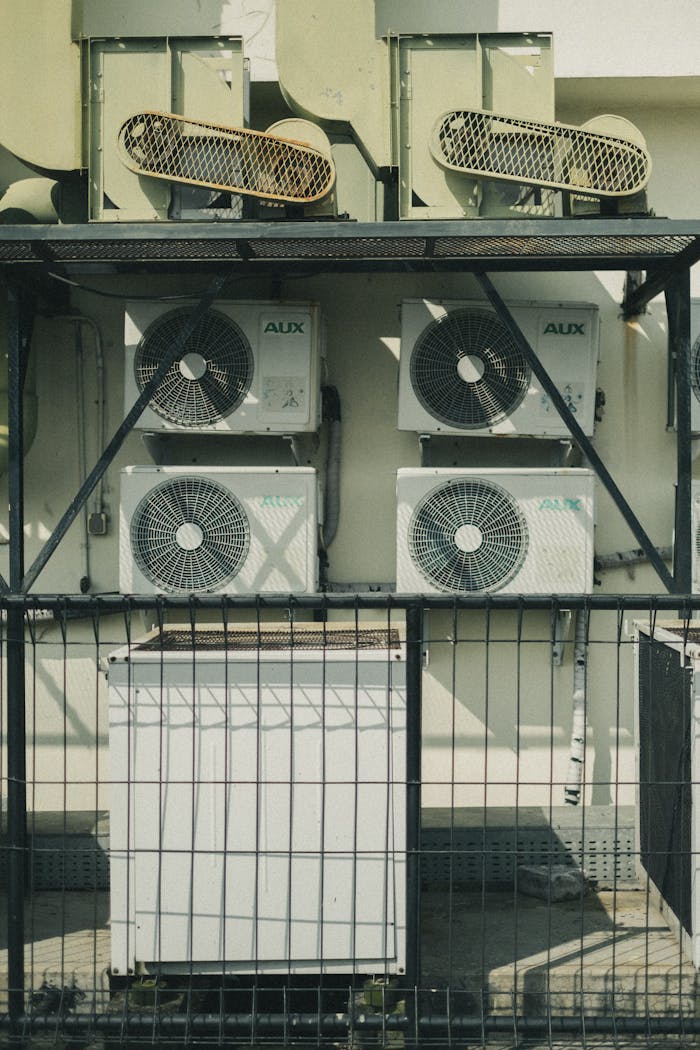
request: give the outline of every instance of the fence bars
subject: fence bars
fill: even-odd
[[[700,663],[699,596],[405,597],[371,594],[262,598],[3,597],[1,792],[9,807],[0,850],[7,886],[6,1007],[0,1023],[17,1045],[43,1033],[110,1043],[335,1043],[499,1043],[510,1038],[687,1037],[700,1034],[697,988],[700,942],[696,730],[692,700]],[[379,630],[385,652],[374,675],[360,670],[366,629]],[[335,867],[352,881],[351,921],[334,909]],[[572,705],[574,633],[566,617],[577,623],[576,653],[586,659],[584,700]],[[353,720],[352,777],[346,777],[341,742],[348,717]],[[119,658],[126,668],[122,725],[115,698]],[[221,658],[223,693],[199,672]],[[153,655],[144,678],[136,679],[146,633]],[[251,934],[250,966],[232,946]],[[195,894],[205,878],[211,879],[212,905]],[[190,956],[166,957],[180,935]],[[286,825],[272,816],[281,798],[290,813]],[[141,956],[151,921],[155,957]],[[165,665],[186,669],[174,690]],[[202,943],[211,937],[213,962],[201,963]],[[117,943],[123,943],[127,967],[114,968]],[[353,673],[336,670],[352,649]],[[388,640],[395,627],[401,636],[398,650]],[[307,960],[320,942],[317,968]],[[305,671],[320,652],[318,673]],[[185,847],[172,842],[183,827]],[[371,957],[380,924],[381,948]]]

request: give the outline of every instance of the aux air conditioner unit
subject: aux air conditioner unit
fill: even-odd
[[[405,301],[402,306],[398,429],[438,434],[562,437],[570,433],[498,314],[484,302],[460,301],[447,302],[423,299]],[[523,303],[508,306],[514,318],[586,434],[593,434],[599,331],[597,307],[591,304]]]
[[[397,489],[397,591],[404,593],[435,593],[474,594],[494,592],[532,594],[587,593],[592,589],[594,504],[594,473],[585,469],[520,469],[468,470],[415,468],[398,470]]]
[[[321,321],[317,305],[306,302],[220,302],[204,314],[135,426],[152,431],[255,433],[288,433],[317,430],[320,414]],[[162,360],[163,355],[179,337],[195,303],[173,309],[169,303],[140,301],[127,303],[125,315],[125,403],[128,412]]]
[[[288,623],[166,628],[111,654],[109,666],[110,759],[111,972],[246,973],[287,975],[291,973],[400,974],[406,966],[406,701],[404,628],[385,624]]]
[[[303,593],[316,591],[317,481],[313,468],[241,468],[127,467],[121,474],[120,527],[120,590],[124,593],[214,594]]]

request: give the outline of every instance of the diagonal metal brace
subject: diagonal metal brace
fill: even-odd
[[[105,449],[98,462],[82,484],[78,492],[42,549],[22,580],[21,590],[24,594],[30,589],[83,507],[95,487],[108,468],[126,438],[172,365],[179,355],[201,319],[230,275],[225,273],[216,276],[193,309],[177,338],[173,343],[119,427]]]
[[[615,503],[627,524],[669,593],[676,593],[675,582],[654,545],[605,466],[602,460],[570,410],[561,394],[488,277],[485,273],[476,272],[475,276],[483,290],[553,403],[560,416],[569,429],[575,441],[588,460]]]

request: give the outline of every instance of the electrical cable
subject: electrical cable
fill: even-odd
[[[124,292],[115,293],[87,286],[53,271],[48,271],[48,276],[57,281],[68,285],[82,292],[109,299],[156,302],[190,302],[203,293],[198,291],[173,295],[141,295]],[[285,275],[285,281],[294,280],[311,279],[320,275],[321,271],[312,272],[293,275]],[[236,275],[235,281],[257,279],[267,276],[261,273]],[[228,277],[226,284],[235,278]]]

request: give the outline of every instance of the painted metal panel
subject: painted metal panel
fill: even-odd
[[[405,665],[402,653],[303,651],[289,661],[289,653],[201,654],[169,654],[132,652],[128,661],[118,659],[110,669],[110,740],[113,791],[111,817],[113,966],[120,972],[137,964],[149,970],[174,969],[191,960],[195,972],[223,966],[231,972],[401,972],[405,965]]]

